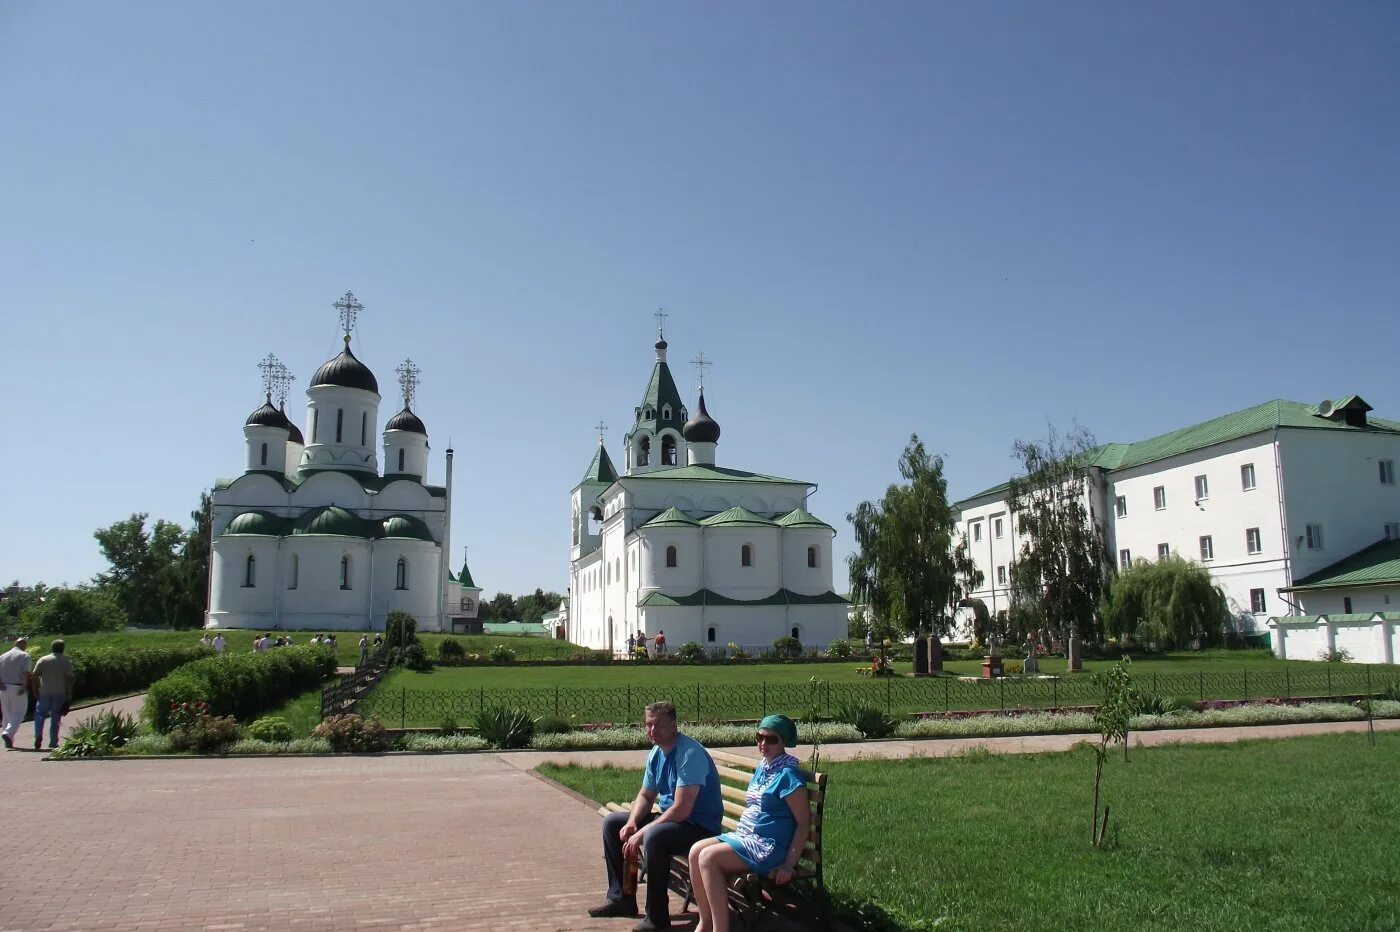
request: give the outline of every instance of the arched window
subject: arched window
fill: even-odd
[[[713,643],[716,641],[716,630],[714,626],[709,626],[707,629],[707,643]]]
[[[262,443],[261,447],[260,464],[264,466],[267,465],[268,451],[268,447],[266,443]]]
[[[344,555],[340,563],[340,590],[351,590],[351,565],[349,555]]]
[[[319,409],[313,409],[312,438],[312,442],[314,443],[318,442]]]
[[[672,409],[668,404],[663,407],[662,412],[662,420],[671,420],[672,414]]]
[[[666,549],[665,564],[666,568],[674,568],[678,566],[677,553],[677,548],[673,545],[668,545]]]
[[[397,560],[396,571],[396,590],[408,590],[408,565],[405,558],[401,557]]]
[[[250,553],[245,560],[245,578],[243,583],[243,587],[255,587],[255,568],[256,564],[255,557]]]
[[[645,420],[649,420],[653,419],[654,415],[654,411],[650,407],[646,407],[643,413],[643,417]]]
[[[818,567],[818,549],[814,546],[809,546],[807,549],[807,564],[809,568],[814,568]]]
[[[645,466],[649,464],[650,448],[650,438],[644,435],[640,440],[639,445],[638,466]]]
[[[297,554],[292,554],[290,558],[288,574],[288,589],[293,590],[298,588],[299,565],[299,558]]]
[[[676,458],[677,449],[674,437],[668,434],[662,437],[661,444],[661,461],[662,465],[677,465]]]
[[[791,629],[791,637],[800,640],[799,627],[793,626]]]
[[[343,409],[337,409],[336,429],[335,436],[335,442],[338,443],[342,442],[343,424]]]
[[[398,452],[398,463],[397,472],[403,473],[405,469],[405,450],[401,447]]]
[[[752,567],[752,548],[748,543],[741,546],[741,566],[746,567]]]
[[[367,442],[367,412],[362,412],[361,435],[361,445],[364,446]]]

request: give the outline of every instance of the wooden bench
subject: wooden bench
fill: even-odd
[[[802,769],[801,775],[806,780],[811,814],[808,839],[792,879],[788,884],[780,885],[754,873],[736,874],[729,886],[730,909],[738,918],[742,928],[752,929],[765,914],[798,915],[815,922],[819,928],[827,929],[829,908],[824,882],[822,855],[823,818],[828,778],[826,774]],[[710,750],[719,775],[724,813],[722,820],[724,832],[734,832],[746,807],[745,794],[759,760],[717,750]],[[686,856],[673,857],[669,879],[670,889],[684,898],[683,910],[687,911],[694,900]],[[610,802],[598,809],[601,815],[629,811],[631,807]]]

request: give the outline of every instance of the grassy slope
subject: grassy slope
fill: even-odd
[[[1361,734],[1223,746],[1174,746],[1134,751],[1129,765],[1116,755],[1105,770],[1106,797],[1113,810],[1110,850],[1095,852],[1087,844],[1093,758],[1088,753],[833,763],[824,768],[833,775],[826,836],[830,890],[845,904],[874,901],[907,920],[943,921],[937,928],[1251,929],[1288,930],[1395,928],[1400,921],[1400,842],[1389,829],[1400,816],[1400,794],[1386,791],[1400,762],[1400,740],[1383,734],[1373,750]],[[639,771],[543,767],[541,771],[595,799],[627,800],[635,794]]]

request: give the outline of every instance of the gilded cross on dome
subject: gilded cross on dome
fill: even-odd
[[[396,368],[404,402],[404,407],[411,410],[416,396],[416,389],[420,383],[419,375],[421,370],[413,362],[410,358],[406,358],[404,362]]]
[[[278,370],[283,366],[274,354],[270,353],[256,365],[262,372],[262,385],[267,399],[270,404],[272,395],[278,384]]]
[[[356,298],[352,291],[347,291],[333,306],[338,310],[345,341],[348,345],[351,338],[351,333],[354,328],[358,314],[364,310],[364,306]]]
[[[700,391],[703,391],[706,371],[713,365],[712,361],[706,357],[702,350],[691,362],[697,373]]]
[[[278,360],[273,380],[273,391],[277,398],[280,407],[285,407],[291,384],[295,381],[295,377],[284,363]]]

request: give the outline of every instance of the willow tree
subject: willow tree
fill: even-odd
[[[1098,479],[1093,463],[1097,449],[1090,434],[1079,427],[1063,438],[1052,427],[1047,438],[1041,442],[1016,441],[1013,450],[1023,472],[1009,483],[1008,504],[1022,542],[1011,568],[1012,623],[1022,635],[1039,626],[1055,633],[1065,642],[1071,669],[1080,669],[1079,638],[1098,635],[1098,612],[1111,568],[1108,548],[1094,506],[1099,496]]]
[[[863,501],[846,517],[852,523],[857,549],[848,560],[854,601],[867,605],[876,623],[884,629],[928,637],[930,670],[942,669],[941,640],[951,632],[955,608],[964,595],[981,584],[982,578],[956,531],[959,513],[949,504],[942,457],[930,454],[916,435],[912,435],[898,463],[903,482],[890,485],[880,501]]]
[[[1174,555],[1155,563],[1140,561],[1119,572],[1110,585],[1102,613],[1105,634],[1112,637],[1131,637],[1144,644],[1168,648],[1217,646],[1225,640],[1230,614],[1227,599],[1204,565]]]

